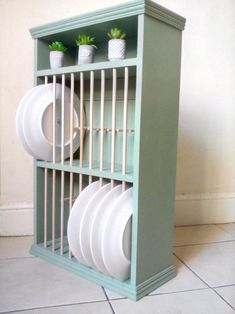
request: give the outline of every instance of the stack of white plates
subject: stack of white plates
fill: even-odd
[[[53,84],[46,84],[37,86],[29,90],[20,101],[16,116],[16,128],[17,134],[25,150],[36,159],[40,159],[50,161],[52,160],[53,142],[52,134],[53,134],[52,120],[53,94]],[[71,92],[69,88],[65,87],[64,104],[64,151],[65,159],[69,157],[69,147],[71,142],[70,137],[70,94]],[[61,108],[62,88],[62,84],[56,84],[56,117],[55,121],[56,131],[56,161],[60,160],[61,154]],[[73,146],[74,152],[79,148],[79,102],[78,98],[74,93],[74,123],[73,127],[74,131],[73,142]]]
[[[114,277],[125,281],[130,276],[131,227],[132,205],[132,187],[123,192],[120,184],[111,189],[111,184],[109,183],[100,186],[99,180],[89,185],[80,193],[73,206],[71,212],[68,222],[68,240],[71,251],[77,260],[81,263],[97,269]]]

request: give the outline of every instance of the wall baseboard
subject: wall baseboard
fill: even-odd
[[[176,195],[176,205],[175,224],[176,226],[189,225],[221,223],[228,223],[235,222],[235,193],[213,193],[211,194],[180,194]],[[20,204],[4,205],[0,205],[0,236],[18,236],[33,235],[33,204],[18,203]]]
[[[175,225],[192,225],[203,224],[224,223],[228,223],[235,222],[235,193],[209,193],[207,194],[180,194],[176,195],[176,206]]]
[[[20,204],[1,205],[0,208],[0,236],[21,236],[32,235],[33,233],[33,205],[31,204],[19,203]]]

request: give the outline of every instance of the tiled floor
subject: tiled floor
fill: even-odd
[[[32,256],[28,252],[33,237],[5,238],[0,238],[0,313],[37,314],[110,314],[114,313],[121,314],[224,314],[235,313],[235,223],[232,224],[208,225],[176,228],[175,233],[174,262],[177,269],[177,274],[175,278],[153,292],[148,296],[137,302],[131,301],[91,283],[40,259]]]

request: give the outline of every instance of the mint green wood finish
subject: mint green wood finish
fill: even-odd
[[[172,264],[172,255],[171,251],[173,234],[174,216],[175,184],[175,175],[178,111],[181,40],[181,35],[179,31],[161,22],[155,20],[148,16],[144,16],[143,27],[142,33],[144,34],[143,47],[142,80],[141,96],[140,94],[135,106],[142,106],[137,113],[141,116],[137,118],[140,125],[135,164],[134,171],[134,185],[136,181],[135,197],[137,198],[136,205],[138,209],[136,212],[136,233],[137,237],[136,256],[136,280],[137,284],[141,283]]]
[[[90,13],[31,29],[31,33],[35,41],[35,84],[42,84],[46,75],[50,78],[55,75],[65,74],[68,79],[71,72],[75,74],[75,89],[79,97],[79,73],[84,72],[86,84],[89,84],[89,71],[95,71],[95,86],[99,86],[100,74],[100,69],[106,69],[108,77],[111,78],[111,69],[115,67],[118,71],[118,78],[121,82],[123,78],[123,67],[128,66],[131,75],[128,103],[130,109],[128,127],[133,128],[135,132],[133,138],[129,138],[128,169],[126,175],[122,175],[121,168],[117,166],[112,175],[108,159],[109,153],[105,154],[106,168],[99,172],[98,161],[94,162],[98,166],[90,170],[85,162],[83,168],[79,167],[79,162],[76,158],[72,167],[66,161],[64,165],[40,161],[35,161],[35,243],[32,248],[32,253],[42,257],[64,268],[74,272],[98,284],[113,290],[134,300],[139,299],[176,275],[172,261],[172,246],[174,219],[175,180],[178,119],[178,110],[180,79],[181,33],[184,27],[185,19],[174,13],[150,1],[138,0],[121,5]],[[75,259],[69,259],[67,253],[60,255],[59,250],[51,251],[50,244],[47,249],[43,247],[43,227],[44,171],[47,167],[50,178],[52,169],[55,169],[57,174],[56,185],[57,203],[60,197],[60,172],[65,170],[66,182],[69,182],[69,174],[99,177],[118,180],[133,184],[134,192],[132,226],[132,251],[131,274],[130,279],[123,282],[78,263]],[[128,33],[127,44],[128,49],[127,58],[122,61],[108,62],[105,53],[106,34],[110,27],[119,26]],[[92,33],[97,39],[98,51],[94,63],[89,65],[76,65],[76,48],[74,44],[74,38],[81,32]],[[71,47],[63,68],[53,70],[49,69],[49,64],[47,44],[54,39],[63,41]],[[106,105],[111,105],[110,90],[111,86],[108,82]],[[99,91],[95,88],[95,109],[99,103]],[[59,244],[59,229],[60,223],[59,218],[56,222],[56,235]],[[111,110],[107,110],[106,122],[110,123]],[[65,220],[69,217],[68,203],[65,207]],[[48,190],[49,197],[48,202],[50,207],[51,187],[49,183]],[[99,147],[99,137],[97,133],[95,147]],[[121,87],[117,92],[118,99],[122,97]],[[99,110],[95,110],[95,122],[99,115]],[[118,149],[116,159],[120,159],[121,153]],[[51,223],[49,209],[48,220],[48,227]],[[117,120],[122,114],[119,108]],[[107,150],[110,144],[107,139]],[[85,90],[85,98],[89,99]],[[95,153],[95,160],[99,155]],[[64,230],[66,235],[66,225]]]

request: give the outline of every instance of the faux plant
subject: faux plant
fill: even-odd
[[[95,44],[95,37],[91,37],[88,35],[86,35],[82,34],[84,35],[79,35],[77,39],[75,39],[77,46],[85,45],[89,45],[95,48],[97,48]]]
[[[63,43],[59,41],[54,41],[56,42],[52,42],[48,47],[49,47],[49,50],[53,51],[57,51],[66,52],[68,48],[65,47]]]
[[[109,32],[107,34],[110,39],[123,39],[127,36],[126,35],[121,29],[117,28],[111,28]]]

